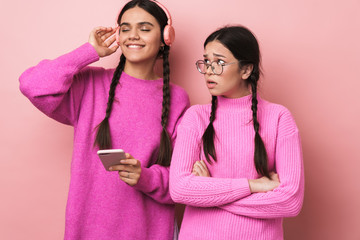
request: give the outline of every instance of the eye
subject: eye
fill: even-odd
[[[222,65],[226,64],[224,63],[226,62],[220,59],[219,58],[216,62],[219,66]]]
[[[143,26],[139,29],[142,31],[149,32],[151,29],[150,28],[146,26]]]
[[[121,27],[120,31],[121,29],[121,32],[126,32],[130,30],[130,28],[128,27]]]
[[[206,59],[203,60],[205,64],[210,65],[211,64],[210,60]]]

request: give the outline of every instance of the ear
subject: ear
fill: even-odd
[[[243,66],[241,70],[241,76],[243,80],[244,80],[248,79],[251,74],[253,70],[253,66],[252,64],[248,64],[248,65]]]

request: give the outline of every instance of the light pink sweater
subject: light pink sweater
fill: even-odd
[[[251,95],[236,99],[229,99],[222,97],[218,97],[218,105],[214,125],[216,136],[215,145],[218,161],[211,165],[206,163],[212,177],[199,177],[191,174],[193,165],[196,160],[205,159],[202,149],[201,137],[209,122],[211,105],[197,105],[192,107],[186,112],[178,129],[178,135],[170,171],[170,192],[174,201],[187,205],[180,232],[180,239],[189,240],[213,240],[224,239],[245,240],[249,239],[262,240],[283,239],[282,218],[296,216],[301,209],[304,191],[304,179],[301,147],[299,133],[294,120],[289,111],[284,107],[259,99],[258,110],[258,118],[260,125],[260,134],[265,144],[269,159],[269,169],[278,173],[281,183],[279,187],[266,193],[250,193],[248,179],[255,179],[259,177],[254,167],[254,130],[252,122]]]
[[[110,120],[111,135],[114,148],[120,148],[131,154],[137,159],[141,161],[142,173],[138,184],[132,187],[121,181],[117,172],[109,172],[105,170],[96,153],[98,147],[93,147],[95,127],[104,119],[110,85],[114,70],[85,66],[100,59],[93,47],[87,43],[77,49],[54,60],[45,60],[24,72],[20,78],[20,89],[36,107],[50,117],[60,122],[74,126],[74,148],[71,169],[71,179],[66,212],[66,220],[65,239],[103,240],[110,239],[172,239],[174,227],[174,206],[169,194],[168,187],[169,168],[157,165],[149,166],[157,159],[161,129],[162,93],[162,79],[154,80],[144,80],[135,78],[123,73],[116,91]],[[176,130],[179,120],[189,105],[188,97],[185,91],[179,87],[171,84],[171,105],[167,128],[173,142],[176,136]]]

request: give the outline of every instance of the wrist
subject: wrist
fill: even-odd
[[[248,181],[251,194],[252,193],[257,192],[256,189],[256,184],[257,186],[256,181],[256,179],[252,179],[248,180]]]

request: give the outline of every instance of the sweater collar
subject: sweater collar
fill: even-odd
[[[227,98],[222,96],[218,96],[217,99],[218,102],[217,109],[222,110],[230,110],[235,111],[244,110],[251,110],[252,100],[252,94],[251,94],[238,98]],[[260,100],[259,96],[258,95],[257,98],[259,102]]]
[[[134,81],[139,82],[139,81],[144,83],[144,84],[148,83],[146,84],[158,83],[162,83],[163,81],[162,77],[155,80],[146,80],[138,78],[136,78],[132,76],[131,76],[125,72],[123,70],[122,75],[122,77],[127,80],[131,80]]]

